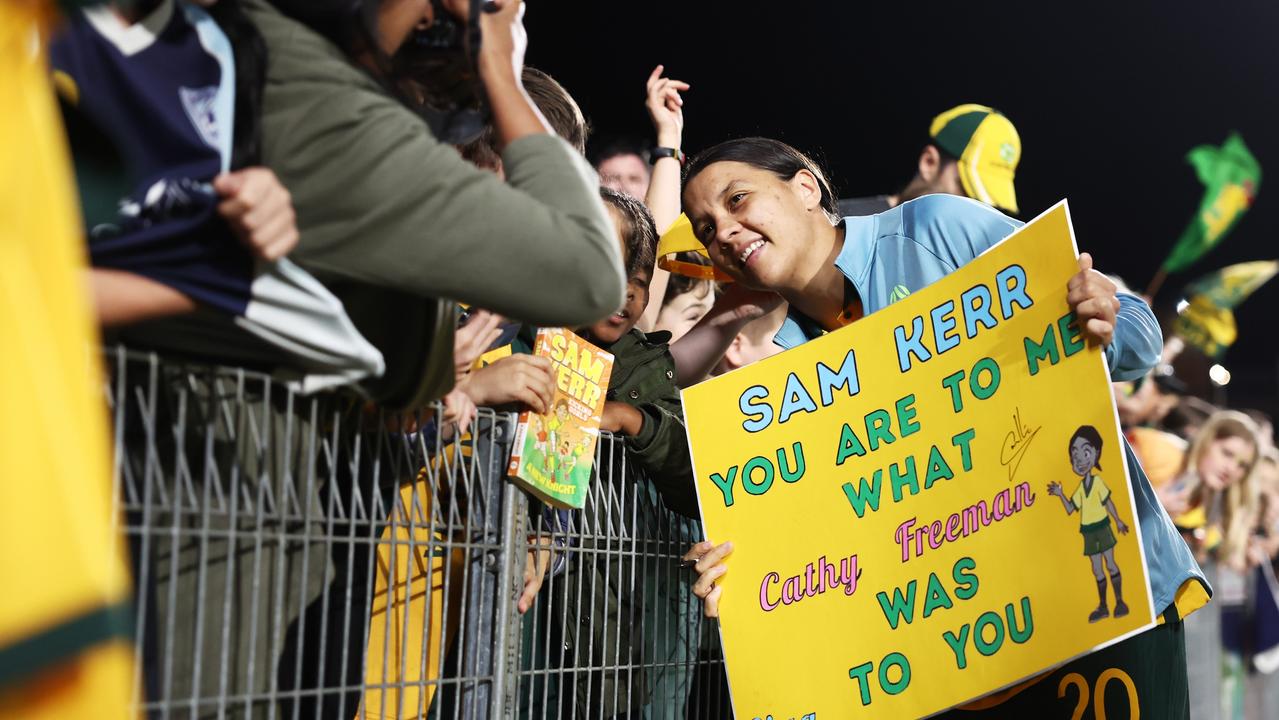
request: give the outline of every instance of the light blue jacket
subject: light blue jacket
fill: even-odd
[[[856,290],[866,314],[873,313],[947,275],[1021,227],[1022,223],[972,199],[948,195],[927,195],[877,215],[844,218],[845,241],[835,263]],[[1195,580],[1210,588],[1191,553],[1160,504],[1145,473],[1125,439],[1124,449],[1136,503],[1156,613],[1161,613],[1173,602],[1179,587],[1188,580]],[[1141,377],[1158,362],[1162,349],[1162,335],[1155,317],[1144,301],[1130,294],[1120,293],[1114,339],[1104,350],[1112,381],[1130,381]],[[784,349],[794,347],[823,334],[821,327],[793,309],[773,340]]]

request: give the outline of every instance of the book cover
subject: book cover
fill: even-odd
[[[517,484],[554,507],[578,509],[584,507],[614,356],[564,328],[543,328],[538,331],[532,354],[548,357],[552,363],[556,386],[549,413],[540,415],[527,411],[521,413],[516,429],[508,473]]]

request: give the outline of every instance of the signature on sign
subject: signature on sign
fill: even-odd
[[[1001,464],[1008,469],[1008,476],[1010,483],[1014,478],[1016,472],[1020,465],[1031,442],[1039,431],[1039,427],[1031,428],[1021,420],[1020,409],[1016,409],[1013,415],[1014,429],[1008,432],[1005,436],[1001,450],[1000,459]]]

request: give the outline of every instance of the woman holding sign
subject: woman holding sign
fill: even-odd
[[[927,195],[875,216],[839,218],[834,192],[813,160],[783,142],[749,137],[716,145],[695,158],[686,169],[683,193],[684,209],[714,265],[744,287],[775,292],[790,304],[788,316],[773,342],[788,349],[847,325],[956,270],[1019,228],[1021,223],[973,200],[945,195]],[[1043,676],[969,706],[995,717],[1071,717],[1076,704],[1059,698],[1059,688],[1076,676],[1085,686],[1101,677],[1122,677],[1132,693],[1113,693],[1098,700],[1099,718],[1109,709],[1114,720],[1128,708],[1131,717],[1188,718],[1184,643],[1180,618],[1207,602],[1207,585],[1191,554],[1169,520],[1130,449],[1125,447],[1143,538],[1155,608],[1165,621],[1159,627],[1087,656]],[[1067,300],[1088,340],[1102,345],[1113,381],[1142,377],[1158,360],[1163,341],[1157,323],[1144,301],[1116,290],[1116,284],[1094,269],[1087,253],[1079,256],[1079,271],[1068,283]],[[684,558],[699,574],[693,591],[704,599],[706,615],[716,618],[722,590],[715,582],[727,571],[731,541],[716,545],[708,541],[694,546]]]

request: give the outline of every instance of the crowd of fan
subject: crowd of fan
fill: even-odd
[[[1186,643],[1195,672],[1190,673],[1192,717],[1266,717],[1262,708],[1275,709],[1279,652],[1275,648],[1274,606],[1277,599],[1274,568],[1279,566],[1279,450],[1275,449],[1273,424],[1266,414],[1253,410],[1240,411],[1222,408],[1187,393],[1187,385],[1173,372],[1173,363],[1186,347],[1175,335],[1166,342],[1162,361],[1142,382],[1117,384],[1113,387],[1121,425],[1158,495],[1160,501],[1214,585],[1213,603],[1186,619]]]
[[[529,354],[527,339],[535,326],[567,326],[618,357],[602,426],[620,437],[673,511],[695,519],[696,505],[678,389],[780,352],[772,340],[788,314],[778,297],[714,281],[705,255],[675,244],[680,264],[706,268],[700,279],[659,268],[658,237],[680,219],[684,83],[654,69],[645,93],[656,143],[589,142],[587,121],[567,90],[545,73],[524,66],[523,3],[497,2],[474,16],[466,0],[333,2],[326,0],[141,0],[74,11],[51,49],[80,186],[98,317],[107,333],[128,343],[271,371],[306,392],[353,384],[370,402],[387,409],[416,409],[441,400],[449,426],[465,429],[478,406],[547,413],[555,385],[548,360]],[[1247,605],[1259,568],[1279,555],[1279,464],[1267,418],[1214,408],[1184,395],[1174,375],[1158,369],[1144,379],[1115,387],[1122,423],[1165,507],[1203,564],[1215,568],[1225,613]],[[967,196],[1016,212],[1008,169],[1006,196],[982,197],[957,162],[967,143],[942,114],[902,193],[841,202],[845,215],[871,214],[933,192]],[[520,611],[535,603],[545,563],[532,563]],[[1168,342],[1163,369],[1179,348]],[[998,117],[986,107],[956,108]],[[1226,637],[1228,649],[1248,644]]]

